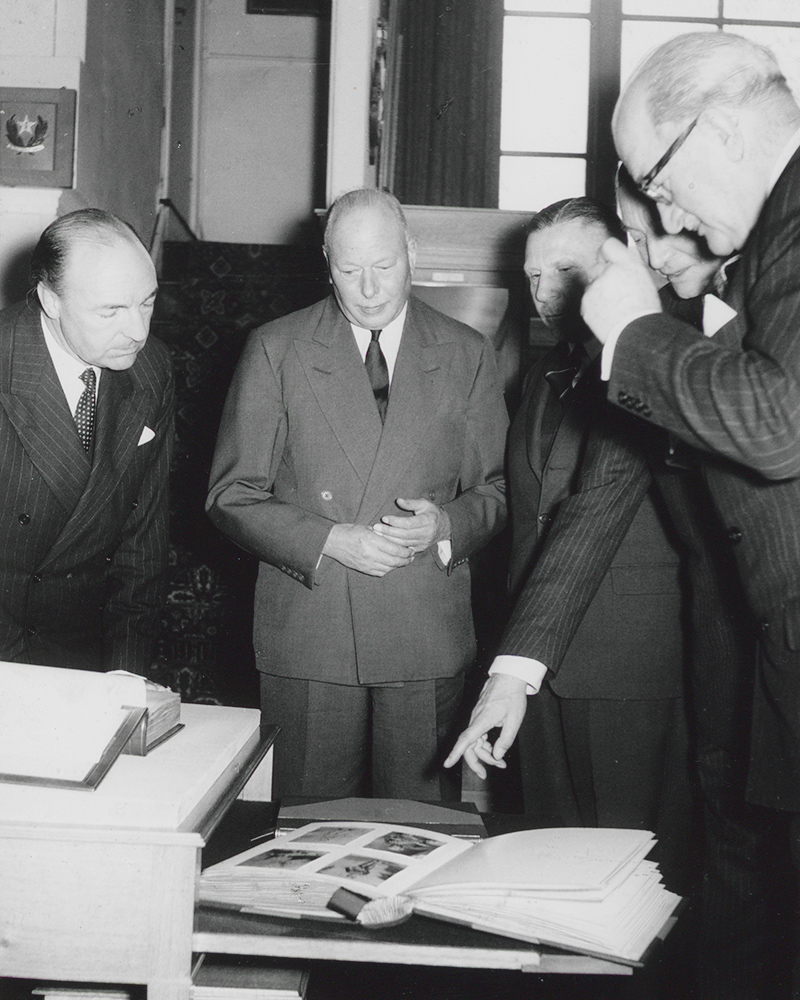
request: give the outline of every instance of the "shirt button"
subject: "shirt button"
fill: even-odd
[[[22,513],[18,515],[18,520],[21,525],[25,525],[29,524],[31,519],[29,513]]]
[[[333,495],[331,491],[327,490],[321,491],[321,496],[323,500],[329,501],[333,499]]]

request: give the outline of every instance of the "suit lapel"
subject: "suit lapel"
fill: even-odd
[[[371,521],[389,497],[397,496],[397,485],[428,436],[428,429],[438,410],[452,355],[453,343],[441,340],[415,307],[414,300],[410,299],[399,351],[390,387],[388,411],[367,485],[359,510],[359,520]]]
[[[90,470],[90,462],[80,442],[75,424],[42,334],[38,311],[26,310],[21,315],[15,330],[8,380],[3,379],[0,401],[16,431],[22,445],[35,467],[65,510],[73,511],[85,487]]]
[[[554,348],[544,357],[535,375],[532,404],[528,413],[528,458],[533,472],[541,482],[544,477],[544,470],[556,439],[558,430],[564,415],[565,405],[559,398],[558,390],[545,377],[546,373],[553,370],[559,371],[569,366],[570,347],[566,342],[558,342]]]
[[[599,377],[600,358],[596,356],[584,371],[576,385],[559,400],[556,390],[549,384],[539,394],[541,398],[538,407],[532,407],[528,438],[529,460],[536,476],[543,482],[545,467],[558,471],[573,470],[578,467],[580,449],[590,426]],[[565,344],[557,346],[552,359],[549,355],[539,375],[556,366],[562,366],[563,358],[569,356],[569,346]]]
[[[135,454],[146,416],[148,397],[146,393],[135,391],[133,379],[129,371],[104,370],[101,376],[98,396],[97,419],[93,465],[88,479],[69,520],[48,555],[48,560],[54,559],[63,551],[69,548],[87,527],[103,517],[108,504],[113,502],[113,495],[125,471]]]
[[[296,341],[296,349],[313,392],[327,421],[355,472],[363,484],[367,484],[381,436],[382,426],[368,377],[350,326],[331,296],[326,303],[313,339]]]

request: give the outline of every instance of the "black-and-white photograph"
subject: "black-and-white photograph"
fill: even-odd
[[[302,1000],[800,1000],[800,0],[0,0],[0,1000],[263,1000],[277,994]]]

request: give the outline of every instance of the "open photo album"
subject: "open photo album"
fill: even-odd
[[[472,842],[432,830],[389,824],[338,821],[312,823],[265,842],[204,870],[200,878],[200,900],[210,904],[268,916],[310,917],[334,920],[359,919],[360,901],[385,900],[395,903],[395,913],[411,912],[536,944],[546,944],[638,965],[653,940],[662,935],[681,898],[665,889],[656,863],[645,859],[656,841],[647,831],[580,828],[527,830]],[[342,889],[354,906],[341,906]]]

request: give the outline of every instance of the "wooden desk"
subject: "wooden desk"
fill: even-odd
[[[276,731],[261,732],[259,710],[187,705],[180,710],[186,728],[145,757],[121,757],[94,792],[0,784],[0,976],[86,982],[147,984],[149,1000],[188,1000],[191,983],[192,928],[201,849],[208,835],[250,777],[268,765],[264,758]],[[268,782],[261,782],[262,792],[268,793]]]

